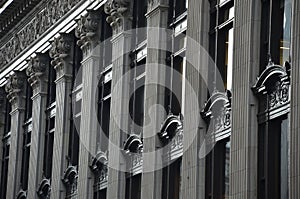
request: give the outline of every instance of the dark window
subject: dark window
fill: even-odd
[[[22,149],[22,157],[21,176],[21,186],[23,190],[27,190],[28,186],[28,178],[30,154],[31,139],[32,123],[32,99],[33,92],[31,87],[29,83],[27,81],[26,86],[26,93],[25,112],[25,122],[23,126],[24,128]]]
[[[262,38],[261,45],[261,55],[260,62],[261,72],[265,69],[268,63],[269,59],[268,54],[271,55],[272,61],[276,64],[283,65],[285,61],[289,61],[290,53],[291,28],[291,0],[262,0],[262,15],[261,38]]]
[[[144,122],[144,93],[145,73],[146,57],[141,60],[137,60],[137,55],[134,56],[136,56],[132,63],[132,71],[131,75],[132,79],[130,86],[130,92],[131,94],[129,104],[129,111],[132,122],[130,125],[131,129],[129,130],[136,134],[141,134],[143,129],[142,129]]]
[[[213,149],[208,155],[206,158],[206,177],[205,198],[208,199],[228,199],[229,197],[229,176],[230,154],[230,143],[229,138],[217,142]]]
[[[126,188],[125,199],[141,199],[141,178],[142,178],[141,174],[138,174],[127,178],[126,181]]]
[[[180,192],[181,182],[182,168],[181,170],[182,164],[182,159],[180,158],[163,168],[163,172],[162,177],[163,177],[162,182],[162,198],[167,199],[179,199],[181,194]]]
[[[0,198],[6,198],[7,187],[8,171],[9,156],[10,142],[9,143],[10,136],[9,131],[10,133],[11,123],[11,118],[10,114],[11,110],[11,105],[7,99],[6,101],[5,108],[4,129],[4,133],[2,138],[2,142],[3,146],[2,147],[2,153],[1,160],[2,167],[0,179]]]
[[[212,0],[210,6],[211,4],[210,15],[210,32],[209,51],[210,55],[214,60],[216,64],[217,68],[209,68],[210,72],[209,81],[214,83],[212,85],[214,88],[210,88],[210,90],[216,89],[220,90],[224,90],[223,87],[227,90],[231,90],[232,84],[232,75],[233,53],[233,29],[234,7],[234,3],[232,0],[226,1],[220,1],[220,4],[217,4],[217,1]]]
[[[101,190],[100,190],[94,193],[94,199],[106,199],[107,189],[106,188]]]
[[[260,125],[259,130],[258,160],[258,181],[258,198],[261,199],[267,198],[278,199],[288,199],[288,119],[285,115],[267,122]]]
[[[136,29],[135,36],[136,37],[132,37],[135,39],[134,43],[138,45],[139,44],[145,40],[146,40],[147,35],[146,37],[147,31],[146,32],[147,23],[146,16],[145,16],[147,12],[147,0],[134,0],[133,10],[134,8],[133,17],[133,29]]]
[[[110,114],[111,96],[111,91],[112,71],[111,66],[109,66],[109,68],[103,72],[101,78],[98,89],[99,94],[98,109],[98,118],[100,125],[101,129],[100,129],[98,134],[97,135],[97,145],[98,151],[100,151],[104,152],[108,150],[108,144],[107,140],[109,137]]]

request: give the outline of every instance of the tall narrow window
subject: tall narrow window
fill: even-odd
[[[1,156],[2,162],[1,161],[2,166],[0,182],[0,198],[6,198],[7,187],[8,171],[9,154],[10,144],[10,136],[11,122],[11,118],[10,114],[11,110],[11,105],[8,100],[6,100],[5,107],[5,114],[4,129],[4,133],[2,139],[2,144],[3,142],[2,148],[2,152]]]
[[[162,198],[167,199],[179,199],[181,198],[181,194],[180,191],[182,176],[181,178],[182,172],[182,158],[180,158],[173,162],[169,165],[164,168],[163,169],[162,194]]]
[[[22,190],[26,191],[28,187],[28,175],[30,150],[31,142],[32,122],[32,99],[33,92],[31,87],[29,83],[27,81],[26,88],[26,95],[25,114],[24,132],[23,135],[23,143],[22,148],[23,146],[22,158],[21,177],[21,186]]]
[[[43,172],[44,176],[47,180],[51,178],[52,170],[53,148],[54,137],[55,125],[56,104],[56,102],[55,104],[56,94],[56,86],[55,82],[56,78],[56,72],[53,67],[49,64],[48,81],[48,92],[47,99],[46,120],[45,141],[44,149],[44,153]]]
[[[262,40],[261,45],[261,55],[260,62],[261,72],[265,69],[269,61],[270,55],[272,60],[276,64],[283,65],[285,61],[289,61],[290,51],[291,29],[291,0],[263,0],[262,7],[262,21],[261,36]]]
[[[210,55],[214,60],[216,64],[217,68],[209,69],[211,74],[210,78],[210,82],[214,82],[213,83],[214,88],[210,88],[210,90],[216,89],[220,91],[226,90],[230,90],[232,89],[233,51],[233,31],[234,9],[234,1],[232,0],[220,1],[219,3],[215,0],[211,0],[210,18],[210,41],[209,49]]]
[[[74,52],[73,59],[74,57],[73,64],[74,62],[73,69],[72,79],[73,85],[73,90],[71,96],[70,94],[71,100],[71,111],[70,124],[69,145],[68,155],[69,161],[69,165],[76,166],[78,165],[79,151],[79,133],[80,127],[81,113],[82,91],[82,75],[79,71],[79,70],[81,66],[82,56],[82,52],[79,46],[78,45],[74,45]]]
[[[168,3],[174,7],[170,7],[169,12],[170,16],[169,21],[171,30],[172,28],[172,36],[170,46],[171,51],[170,58],[170,68],[171,66],[170,74],[167,74],[166,78],[171,89],[170,91],[167,91],[166,105],[171,113],[175,115],[179,115],[183,112],[184,96],[183,94],[184,90],[184,82],[183,80],[185,75],[186,57],[185,53],[186,51],[186,38],[187,20],[186,16],[187,14],[186,9],[187,11],[187,1],[172,0]]]
[[[291,0],[262,0],[261,36],[262,40],[261,44],[260,69],[260,74],[254,87],[254,91],[259,100],[258,123],[259,123],[258,134],[258,198],[261,199],[265,198],[284,199],[289,197],[288,192],[288,147],[289,143],[288,136],[288,127],[290,103],[290,63],[291,21]]]
[[[146,40],[147,34],[146,28],[147,26],[147,21],[145,16],[147,12],[147,0],[134,0],[133,9],[134,9],[133,16],[133,29],[135,29],[135,36],[133,36],[134,40],[134,44],[138,45],[139,44]]]

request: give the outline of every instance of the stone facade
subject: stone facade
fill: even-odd
[[[272,188],[280,189],[278,198],[300,199],[300,169],[299,128],[300,98],[299,93],[300,3],[296,0],[286,0],[286,9],[290,8],[291,34],[288,47],[280,46],[283,50],[290,49],[288,59],[284,64],[272,63],[272,54],[267,65],[261,66],[264,47],[261,26],[265,23],[264,0],[230,0],[224,1],[194,0],[93,0],[89,1],[75,0],[44,0],[34,5],[31,11],[24,5],[23,19],[15,18],[13,28],[2,24],[0,28],[7,31],[0,40],[0,136],[1,140],[0,147],[0,192],[8,198],[61,198],[157,199],[202,198],[259,199],[272,197]],[[281,126],[280,144],[288,147],[286,151],[270,148],[271,141],[262,140],[262,131],[266,135],[265,139],[273,140],[271,123],[279,118],[287,122],[287,126]],[[224,29],[233,31],[232,52],[232,71],[228,69],[230,35],[223,38],[228,49],[219,46]],[[217,77],[232,74],[232,88],[219,87]],[[34,45],[40,45],[41,49],[24,58],[25,53]],[[266,182],[276,179],[277,174],[280,182],[287,182],[285,186],[270,185]],[[221,61],[227,62],[225,72],[218,68]],[[271,31],[268,47],[270,55],[273,48]],[[56,34],[47,41],[42,40],[53,30]],[[19,14],[20,10],[9,7],[12,16]],[[27,119],[29,99],[32,103],[32,112]],[[271,162],[280,167],[279,171],[267,166]],[[50,163],[52,173],[46,178],[46,171]],[[32,90],[32,95],[28,96],[27,81]],[[139,34],[145,34],[146,39],[139,41]],[[69,24],[64,24],[67,17],[73,17]],[[271,149],[277,150],[277,156],[272,156]],[[227,51],[226,58],[220,57],[223,51]],[[28,157],[25,151],[26,146],[30,150]],[[141,97],[138,92],[139,87],[143,89]],[[142,125],[135,124],[135,120],[142,121]],[[63,24],[71,28],[58,28]],[[227,152],[220,145],[229,147]],[[5,145],[10,146],[6,155]],[[286,171],[288,179],[282,179]],[[7,129],[8,117],[11,125]],[[282,159],[287,160],[285,168]],[[277,26],[271,24],[272,31]],[[4,177],[6,167],[8,177]],[[9,114],[7,102],[11,107]],[[282,158],[284,151],[287,156]]]

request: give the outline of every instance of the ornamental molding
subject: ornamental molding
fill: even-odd
[[[230,136],[231,132],[231,101],[232,95],[230,91],[222,92],[216,90],[212,93],[211,97],[208,100],[204,105],[204,107],[200,113],[202,118],[206,123],[208,128],[207,127],[207,132],[206,136],[207,136],[209,141],[210,140],[218,141],[227,137]]]
[[[132,173],[132,175],[135,175],[142,172],[143,159],[142,158],[143,148],[143,144],[142,139],[139,135],[133,134],[131,134],[127,139],[124,144],[124,146],[123,148],[128,168],[129,168],[130,173]]]
[[[100,190],[101,189],[107,185],[108,177],[108,164],[107,151],[106,153],[102,152],[98,152],[96,156],[92,158],[92,160],[90,164],[90,167],[95,175],[95,183],[94,187],[96,190]]]
[[[270,60],[268,65],[258,78],[255,84],[252,88],[255,95],[261,100],[267,103],[264,110],[260,110],[259,117],[259,121],[263,121],[275,118],[285,114],[289,112],[290,104],[290,74],[291,66],[289,62],[285,62],[284,66],[276,65]]]
[[[16,71],[14,73],[8,77],[6,87],[5,85],[5,90],[7,94],[7,97],[10,103],[13,105],[20,101],[21,99],[25,97],[25,87],[27,79],[26,75],[24,72]]]
[[[24,20],[19,22],[13,30],[3,38],[0,42],[2,47],[0,50],[0,58],[1,68],[11,62],[15,58],[28,48],[33,43],[37,40],[53,26],[59,21],[76,6],[80,1],[85,2],[81,0],[45,0],[30,13],[27,16]]]
[[[51,50],[50,48],[49,54],[52,59],[51,64],[55,69],[57,73],[57,78],[58,78],[64,75],[71,75],[72,73],[72,69],[73,57],[74,51],[75,39],[73,35],[68,33],[61,33],[59,37],[55,38],[54,39],[51,44]]]
[[[92,10],[88,10],[86,16],[80,16],[82,17],[75,22],[77,22],[77,26],[75,30],[75,34],[78,39],[77,44],[85,53],[87,50],[91,50],[96,47],[96,46],[99,42],[100,35],[100,20],[101,16],[99,11]]]
[[[106,19],[107,23],[109,23],[113,30],[114,34],[116,34],[123,31],[131,29],[132,14],[132,10],[131,5],[133,1],[127,0],[109,0],[105,5],[104,9],[105,13],[109,15]]]
[[[162,124],[161,129],[158,133],[158,137],[160,138],[164,145],[168,143],[174,138],[177,133],[183,130],[183,117],[181,114],[177,116],[178,115],[172,115],[174,114],[170,113]]]
[[[38,196],[41,197],[45,199],[49,199],[50,197],[51,187],[50,180],[45,178],[44,178],[43,179],[39,185],[37,192]]]
[[[28,81],[32,87],[35,92],[36,88],[40,88],[40,91],[46,91],[45,84],[46,84],[48,80],[47,80],[49,64],[49,57],[47,54],[37,53],[35,57],[30,59],[28,62],[28,66],[26,70],[26,73],[29,78],[28,77]]]
[[[16,197],[18,199],[26,199],[27,197],[27,195],[26,190],[25,192],[22,188],[18,193]]]

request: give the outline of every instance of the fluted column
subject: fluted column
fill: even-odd
[[[300,189],[299,191],[300,183],[300,134],[299,136],[300,128],[299,120],[300,116],[300,80],[299,82],[300,76],[300,51],[299,53],[300,45],[300,23],[299,25],[300,17],[300,2],[297,0],[293,0],[292,7],[292,23],[291,52],[292,67],[291,78],[291,107],[290,140],[290,160],[289,169],[290,175],[289,184],[290,186],[289,191],[290,191],[289,195],[290,199],[296,199],[300,198]]]
[[[6,85],[5,89],[8,94],[7,96],[12,106],[11,119],[11,142],[9,154],[10,154],[9,161],[8,171],[7,194],[7,198],[15,198],[20,188],[21,169],[22,161],[23,131],[24,133],[23,126],[24,122],[25,104],[25,97],[26,95],[25,90],[26,80],[27,82],[26,74],[23,72],[15,71],[15,73],[9,77],[8,81]]]
[[[6,96],[5,89],[1,87],[0,88],[0,139],[2,140],[3,137],[5,132],[4,133],[5,118],[6,100]],[[3,158],[3,143],[4,142],[0,141],[0,158]],[[2,163],[0,166],[0,174],[2,171]]]
[[[207,100],[207,88],[208,68],[212,66],[209,60],[212,61],[209,57],[209,26],[210,8],[209,1],[205,0],[189,0],[188,5],[188,11],[187,22],[188,24],[187,35],[186,66],[186,81],[191,85],[186,87],[185,92],[185,102],[189,102],[188,98],[192,98],[194,93],[198,99],[192,102],[198,102],[198,107],[202,108]],[[200,148],[205,145],[204,140],[206,133],[206,124],[200,116],[199,110],[196,110],[197,105],[185,103],[184,114],[184,122],[183,126],[184,130],[184,151],[182,161],[182,178],[181,197],[193,199],[201,198],[205,198],[205,154],[199,154]],[[198,118],[200,118],[198,126],[193,125],[193,118]]]
[[[71,34],[66,34],[62,33],[58,38],[54,39],[50,53],[50,57],[52,58],[51,65],[55,68],[57,76],[56,77],[56,106],[55,127],[55,131],[53,147],[53,159],[51,185],[51,198],[56,198],[58,199],[65,198],[65,187],[62,181],[62,177],[67,166],[67,161],[66,157],[68,154],[68,145],[70,125],[70,97],[72,86],[72,76],[74,41],[74,36]]]
[[[95,95],[97,90],[99,72],[100,68],[100,46],[98,46],[100,39],[100,12],[90,10],[86,16],[82,16],[80,20],[77,22],[78,26],[76,31],[76,35],[79,39],[77,43],[81,48],[83,52],[82,70],[82,98],[80,130],[80,138],[79,161],[78,197],[81,198],[93,198],[93,188],[94,176],[89,166],[91,159],[90,154],[96,155],[95,144],[96,146],[97,124],[97,96]]]
[[[110,127],[110,140],[108,160],[108,164],[109,168],[108,173],[108,179],[107,198],[114,199],[125,198],[125,186],[126,182],[124,170],[125,163],[120,149],[123,148],[123,142],[126,138],[125,132],[128,128],[129,104],[129,78],[122,78],[125,73],[129,70],[130,66],[129,52],[130,50],[132,36],[130,30],[132,26],[131,16],[132,16],[132,1],[126,0],[109,0],[105,6],[105,10],[108,15],[107,21],[113,29],[112,48],[112,62],[113,66],[112,71],[113,74],[112,79],[111,114]],[[116,87],[118,81],[120,82]]]
[[[157,165],[161,165],[162,161],[161,154],[155,153],[158,147],[161,143],[157,135],[160,130],[162,122],[166,119],[166,112],[163,108],[165,105],[165,88],[161,85],[165,85],[166,79],[166,67],[160,67],[160,65],[165,66],[167,65],[167,57],[165,49],[167,49],[167,41],[171,35],[167,33],[166,29],[168,28],[168,10],[169,8],[168,1],[162,0],[154,1],[148,1],[148,7],[146,16],[148,29],[147,30],[147,55],[145,73],[146,71],[145,84],[144,123],[150,122],[143,129],[143,144],[144,148],[143,159],[143,173],[141,185],[141,198],[148,198],[150,199],[161,198],[162,186],[162,169]],[[150,121],[149,116],[151,118],[151,123]]]
[[[26,71],[28,77],[28,81],[31,85],[33,92],[32,101],[32,121],[31,144],[30,148],[29,171],[29,175],[27,197],[30,198],[38,198],[36,190],[38,186],[42,179],[43,161],[44,150],[45,126],[46,115],[45,115],[47,95],[48,70],[50,61],[48,54],[42,54],[38,53],[36,57],[33,58],[29,61],[27,70]]]
[[[259,74],[259,56],[260,40],[261,0],[247,0],[245,1],[235,1],[234,34],[233,72],[232,105],[232,122],[230,168],[230,198],[235,199],[239,198],[248,199],[253,199],[257,198],[257,180],[258,128],[257,120],[258,104],[251,88],[254,85]]]

